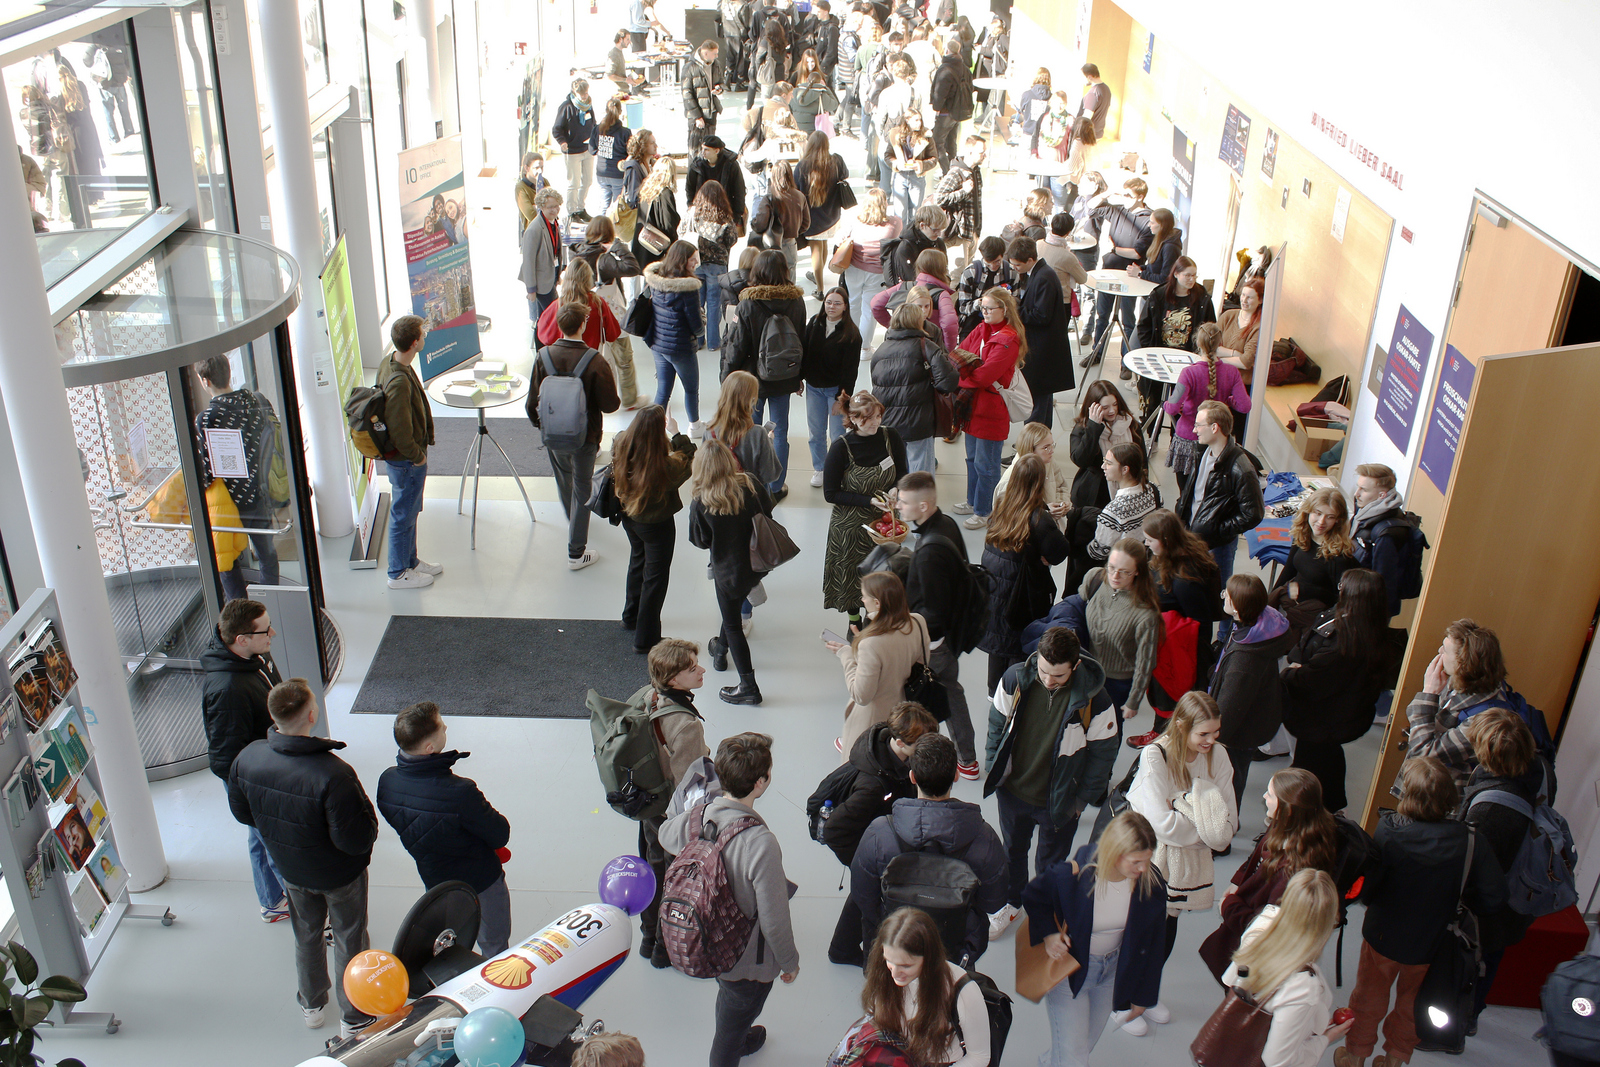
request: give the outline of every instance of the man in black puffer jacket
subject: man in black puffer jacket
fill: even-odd
[[[863,834],[874,820],[891,812],[894,800],[917,796],[906,762],[916,742],[925,734],[938,732],[938,724],[931,714],[916,703],[904,702],[894,707],[887,722],[875,724],[858,737],[850,752],[850,763],[857,771],[848,796],[835,808],[823,826],[822,840],[847,867],[851,864]],[[828,952],[830,962],[859,966],[864,965],[862,914],[853,895],[845,901]]]
[[[905,442],[910,470],[934,472],[933,444],[937,426],[935,393],[954,394],[959,384],[959,374],[939,343],[929,339],[924,328],[925,320],[922,308],[907,301],[896,308],[885,338],[872,354],[870,370],[873,393],[885,406],[883,425],[895,430]]]
[[[331,925],[342,1035],[347,1037],[371,1020],[349,1002],[341,979],[351,958],[370,947],[367,926],[368,868],[378,829],[377,817],[354,769],[334,754],[345,742],[311,736],[320,711],[306,680],[296,678],[274,686],[267,699],[273,725],[266,738],[250,743],[233,763],[229,781],[229,805],[236,820],[259,830],[288,894],[291,925],[295,935],[298,996],[308,1028],[320,1028],[326,1020],[330,982],[323,936],[325,922]]]
[[[510,931],[510,901],[500,853],[509,842],[509,822],[489,803],[473,780],[454,774],[453,765],[471,754],[446,748],[447,730],[436,703],[422,702],[404,708],[395,719],[394,738],[400,749],[395,767],[384,770],[377,788],[377,807],[413,858],[426,889],[454,879],[467,882],[479,896],[482,913],[477,945],[483,957],[497,956],[508,947]]]
[[[202,717],[207,738],[210,769],[227,785],[234,759],[249,743],[266,737],[272,724],[267,705],[268,691],[281,680],[269,653],[274,632],[265,606],[249,599],[233,599],[224,606],[214,631],[200,657],[204,675],[202,686]],[[273,923],[289,917],[289,910],[283,888],[260,834],[251,827],[248,838],[253,879],[263,922]]]

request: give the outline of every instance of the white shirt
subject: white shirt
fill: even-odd
[[[969,982],[960,991],[957,998],[956,1012],[962,1033],[965,1038],[966,1052],[962,1053],[962,1040],[953,1036],[946,1055],[950,1062],[950,1067],[988,1067],[990,1060],[990,1036],[988,1012],[981,993],[976,983]],[[915,979],[904,988],[904,1012],[908,1021],[915,1017],[918,1005],[919,980]],[[944,961],[949,969],[952,983],[960,980],[966,973],[956,964]]]
[[[1318,965],[1312,964],[1309,970],[1299,971],[1287,978],[1262,1005],[1272,1014],[1272,1023],[1262,1057],[1263,1067],[1316,1067],[1328,1045],[1324,1032],[1330,1025],[1332,1009],[1332,995]],[[1252,922],[1241,938],[1241,949],[1259,938],[1278,910],[1276,906],[1269,905]],[[1231,988],[1238,979],[1236,967],[1231,962],[1222,979],[1223,983]]]
[[[1134,880],[1109,881],[1097,878],[1095,888],[1094,914],[1093,927],[1089,947],[1089,956],[1103,956],[1120,947],[1126,925]]]

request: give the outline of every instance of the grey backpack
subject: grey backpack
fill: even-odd
[[[574,451],[586,443],[589,426],[589,410],[582,376],[598,353],[593,348],[587,351],[569,376],[561,374],[556,370],[547,348],[539,353],[546,372],[538,393],[537,404],[538,422],[544,447],[558,451]]]

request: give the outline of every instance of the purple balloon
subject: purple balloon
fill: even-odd
[[[644,859],[635,855],[622,855],[607,863],[600,874],[598,890],[601,902],[624,910],[631,916],[637,916],[650,904],[656,895],[657,883],[654,871]]]

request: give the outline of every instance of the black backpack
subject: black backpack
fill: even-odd
[[[938,928],[946,949],[946,958],[955,961],[962,959],[969,921],[980,884],[977,875],[966,861],[938,853],[911,850],[893,829],[892,820],[889,825],[900,853],[889,861],[880,879],[884,915],[905,907],[916,908],[928,914]]]
[[[989,622],[992,575],[980,565],[964,561],[966,579],[960,602],[962,606],[945,639],[952,651],[959,655],[973,651],[985,633]],[[927,543],[944,545],[961,558],[960,549],[947,538],[937,534],[930,534],[926,536]]]
[[[837,810],[850,795],[860,770],[851,763],[846,762],[828,773],[807,801],[805,808],[810,835],[813,840],[825,844],[824,833],[826,818],[822,813],[824,802],[832,801],[832,810]]]
[[[771,315],[763,327],[758,346],[756,365],[757,377],[764,382],[788,381],[800,377],[803,357],[803,347],[800,334],[787,314],[776,312]]]
[[[1423,553],[1432,546],[1421,529],[1421,517],[1409,511],[1380,520],[1374,527],[1371,538],[1362,546],[1370,564],[1372,546],[1378,537],[1391,537],[1399,551],[1401,570],[1399,596],[1401,600],[1413,599],[1421,595],[1423,579],[1422,564]]]
[[[1541,990],[1541,1002],[1544,1026],[1537,1035],[1552,1052],[1583,1062],[1600,1061],[1600,985],[1600,956],[1581,955],[1556,967]]]
[[[885,286],[891,286],[903,281],[914,280],[902,278],[897,264],[900,256],[900,249],[906,239],[902,237],[896,237],[880,243],[880,262]]]
[[[344,406],[344,410],[352,444],[364,456],[376,459],[387,458],[396,454],[386,422],[386,396],[381,386],[375,387],[360,386],[353,389]]]
[[[1010,997],[1001,990],[992,978],[967,967],[965,975],[954,984],[952,995],[952,1018],[957,1036],[966,1047],[954,1006],[954,998],[959,996],[962,987],[970,982],[978,987],[982,993],[989,1020],[990,1034],[990,1054],[988,1062],[991,1067],[999,1067],[1003,1051],[1013,1019],[1013,1003]]]
[[[1371,836],[1360,825],[1341,814],[1335,813],[1334,818],[1338,839],[1333,881],[1339,894],[1338,933],[1336,948],[1336,986],[1342,986],[1342,948],[1348,908],[1360,895],[1364,887],[1364,879],[1378,870],[1380,863],[1377,847]]]

